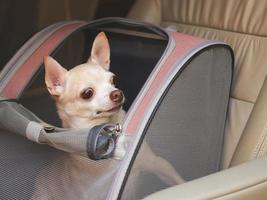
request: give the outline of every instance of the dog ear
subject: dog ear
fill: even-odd
[[[49,56],[48,56],[44,58],[45,74],[45,82],[48,90],[50,94],[54,96],[58,96],[62,93],[63,89],[64,81],[67,70],[61,66],[58,62],[51,57]]]
[[[108,40],[104,32],[100,32],[96,37],[94,41],[92,46],[91,55],[89,59],[88,60],[89,63],[90,61],[103,67],[104,69],[109,70],[110,60],[110,49]]]

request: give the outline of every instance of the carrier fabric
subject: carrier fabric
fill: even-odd
[[[112,63],[117,65],[111,67],[118,75],[124,77],[123,82],[125,93],[131,101],[127,102],[127,114],[123,127],[123,133],[131,135],[132,139],[125,156],[121,161],[111,158],[98,161],[89,160],[86,153],[86,144],[89,130],[70,130],[55,127],[51,130],[47,130],[47,124],[26,108],[6,97],[0,87],[0,199],[113,199],[139,199],[168,186],[164,183],[152,172],[143,171],[132,186],[131,174],[139,164],[147,161],[139,159],[143,156],[138,152],[144,140],[157,155],[170,162],[178,173],[187,181],[195,179],[220,170],[223,137],[232,76],[233,55],[231,49],[221,42],[204,40],[190,36],[168,32],[158,27],[152,25],[118,19],[104,19],[90,24],[85,24],[82,30],[89,41],[100,31],[105,31],[109,37],[113,51],[113,58]],[[9,64],[0,77],[5,81],[6,86],[12,78],[12,73],[7,74],[12,66]],[[142,115],[134,117],[143,106],[142,101],[146,98],[151,98]],[[158,87],[154,87],[153,83],[157,78],[161,78]],[[19,101],[20,95],[26,86],[13,97]],[[134,73],[129,77],[127,66]],[[139,75],[143,81],[142,85],[138,81]],[[39,66],[34,66],[33,75]],[[127,65],[128,59],[134,61]],[[26,82],[32,81],[28,76]],[[135,69],[133,64],[139,64]],[[143,74],[144,68],[147,73]]]

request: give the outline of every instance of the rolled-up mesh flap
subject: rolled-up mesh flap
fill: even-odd
[[[112,125],[101,125],[93,129],[86,128],[82,129],[66,129],[50,126],[43,122],[36,116],[28,110],[21,105],[14,102],[4,101],[0,103],[0,116],[1,120],[0,123],[0,127],[11,132],[25,137],[34,142],[43,144],[47,144],[55,148],[69,153],[73,153],[88,157],[88,156],[92,159],[99,160],[97,159],[107,158],[111,156],[115,148],[115,135],[113,138],[112,130],[106,127],[112,127]]]
[[[62,150],[66,152],[79,154],[87,157],[87,149],[86,147],[88,135],[90,131],[89,129],[68,130],[62,131],[55,130],[55,131],[48,133],[46,132],[44,128],[40,130],[40,133],[38,141],[40,143],[45,143],[58,149]],[[31,123],[37,124],[35,123],[37,122],[30,122],[29,127],[32,125]],[[27,132],[30,132],[29,128],[28,128]],[[33,133],[38,135],[38,132]],[[31,130],[34,131],[34,129]]]

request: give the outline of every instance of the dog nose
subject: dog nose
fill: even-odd
[[[123,92],[120,90],[115,90],[110,93],[110,97],[111,101],[116,102],[114,103],[118,103],[122,102],[123,98]]]

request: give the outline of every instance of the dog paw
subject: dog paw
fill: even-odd
[[[123,135],[118,136],[117,140],[116,141],[116,147],[114,153],[114,158],[120,160],[122,160],[126,153],[128,148],[129,147],[132,140],[132,136],[121,134]]]

